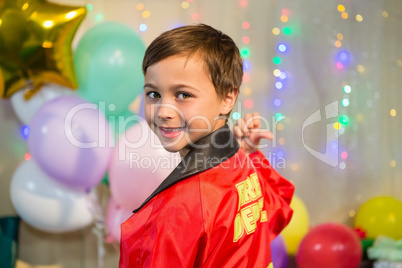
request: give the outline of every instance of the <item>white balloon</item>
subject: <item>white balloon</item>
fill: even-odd
[[[72,231],[80,229],[90,225],[93,221],[90,204],[87,193],[82,190],[73,189],[69,187],[59,183],[48,176],[39,168],[33,160],[23,162],[17,169],[14,174],[11,182],[10,189],[11,200],[15,209],[21,218],[30,225],[43,231],[59,233]]]
[[[14,110],[17,116],[25,125],[29,125],[30,121],[37,110],[45,103],[49,101],[58,97],[68,95],[72,95],[76,94],[72,89],[55,84],[44,84],[39,91],[34,94],[28,101],[24,99],[25,90],[20,90],[15,93],[11,96],[11,103]]]

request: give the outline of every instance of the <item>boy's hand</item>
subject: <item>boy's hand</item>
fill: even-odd
[[[247,153],[253,153],[259,149],[260,139],[264,138],[272,140],[273,138],[273,134],[267,130],[263,129],[260,129],[261,123],[261,119],[260,121],[261,116],[257,112],[252,115],[250,113],[246,114],[244,118],[239,119],[233,129],[234,135],[239,143],[241,148]]]

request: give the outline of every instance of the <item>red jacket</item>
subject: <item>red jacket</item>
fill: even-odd
[[[239,146],[227,126],[225,126],[200,140],[176,168],[144,203],[121,227],[121,243],[120,268],[147,267],[170,267],[174,268],[187,267],[221,268],[226,267],[242,267],[265,268],[272,265],[270,243],[290,221],[292,211],[289,206],[294,190],[294,186],[278,174],[270,165],[268,161],[260,151],[247,155]]]

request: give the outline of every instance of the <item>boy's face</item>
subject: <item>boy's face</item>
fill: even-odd
[[[189,57],[177,55],[169,57],[148,67],[145,76],[145,83],[144,87],[145,97],[145,103],[144,107],[146,120],[148,124],[158,137],[165,149],[171,152],[179,152],[183,158],[189,150],[189,144],[193,143],[224,125],[226,121],[224,117],[218,118],[220,114],[226,114],[230,111],[232,107],[228,107],[228,101],[218,96],[203,62],[197,56]]]

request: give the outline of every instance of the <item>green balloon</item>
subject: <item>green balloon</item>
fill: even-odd
[[[79,86],[78,93],[84,98],[93,103],[99,105],[100,110],[104,111],[107,117],[125,115],[129,105],[142,90],[144,82],[142,71],[142,62],[145,51],[145,46],[142,40],[134,30],[124,24],[115,22],[108,22],[96,26],[87,31],[79,42],[74,54],[74,63]]]

